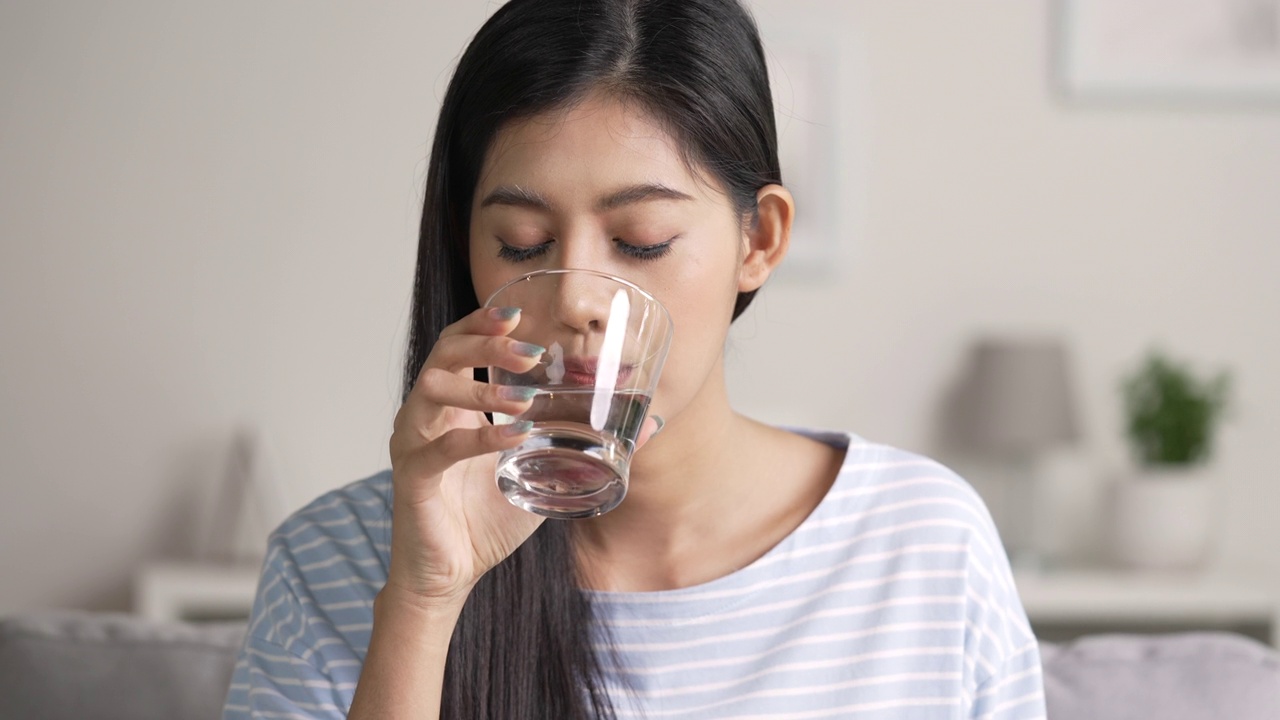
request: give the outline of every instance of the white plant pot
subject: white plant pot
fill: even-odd
[[[1188,570],[1203,565],[1208,558],[1217,536],[1219,496],[1217,485],[1204,465],[1143,468],[1116,485],[1113,536],[1116,559],[1130,567],[1158,570]]]

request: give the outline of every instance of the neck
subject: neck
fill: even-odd
[[[625,501],[607,515],[574,523],[575,538],[589,587],[612,590],[658,589],[681,587],[709,579],[705,574],[718,572],[704,565],[708,551],[735,533],[744,513],[733,510],[750,496],[745,468],[750,467],[749,451],[762,432],[762,426],[734,412],[728,402],[722,367],[718,366],[697,397],[676,417],[670,418],[661,433],[636,452],[631,465],[629,488]]]

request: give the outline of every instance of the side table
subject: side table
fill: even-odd
[[[1027,615],[1033,626],[1044,625],[1059,628],[1077,626],[1085,633],[1103,629],[1119,632],[1141,631],[1144,627],[1159,626],[1163,629],[1198,630],[1232,628],[1244,626],[1261,628],[1262,639],[1280,648],[1280,594],[1275,586],[1259,580],[1218,574],[1159,573],[1118,570],[1051,570],[1040,572],[1014,572],[1014,578]]]
[[[222,565],[191,563],[157,563],[144,565],[134,577],[134,613],[154,621],[197,621],[246,619],[250,616],[256,592],[260,569],[257,565]]]

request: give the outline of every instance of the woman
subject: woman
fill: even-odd
[[[769,87],[757,30],[738,0],[511,0],[483,26],[460,60],[441,109],[427,180],[403,398],[390,443],[392,469],[327,495],[290,517],[272,537],[248,637],[228,696],[226,717],[459,718],[1030,718],[1044,715],[1037,651],[986,510],[968,485],[935,462],[843,433],[782,430],[735,414],[725,392],[722,350],[729,326],[786,254],[794,202],[781,184]],[[589,521],[548,521],[510,506],[494,485],[494,455],[524,437],[486,422],[484,412],[520,413],[529,401],[515,391],[473,380],[473,367],[531,367],[531,349],[505,336],[518,324],[519,308],[479,310],[480,300],[518,274],[545,267],[585,267],[621,275],[653,293],[673,315],[676,337],[632,467],[629,496],[615,511]]]

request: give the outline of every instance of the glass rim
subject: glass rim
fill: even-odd
[[[491,302],[501,293],[518,284],[546,276],[574,274],[585,274],[612,281],[635,291],[659,309],[667,327],[667,336],[673,335],[674,326],[670,314],[665,305],[650,293],[632,282],[612,274],[595,270],[575,268],[554,268],[537,270],[523,274],[505,283],[488,296],[482,307],[491,307]]]

